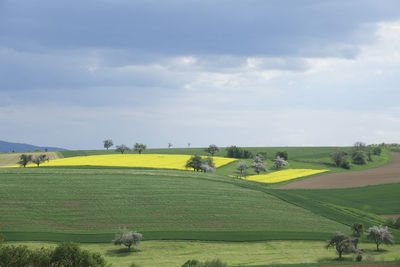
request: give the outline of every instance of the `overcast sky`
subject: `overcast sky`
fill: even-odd
[[[219,0],[167,0],[163,1],[101,0],[0,0],[0,140],[77,149],[102,148],[102,139],[112,138],[116,144],[132,145],[138,141],[153,147],[166,147],[169,141],[176,147],[185,147],[189,141],[194,147],[205,146],[213,142],[221,147],[234,144],[242,146],[317,146],[352,145],[356,140],[368,143],[400,142],[400,0],[311,1]]]

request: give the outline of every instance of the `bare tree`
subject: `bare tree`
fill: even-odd
[[[113,140],[111,139],[107,139],[103,141],[104,147],[105,148],[108,150],[108,149],[114,145]]]
[[[191,144],[192,143],[188,142],[188,148],[190,148]]]
[[[211,156],[214,156],[215,153],[220,151],[219,147],[214,144],[210,144],[212,145],[209,145],[209,147],[205,149],[205,152],[211,154]]]
[[[129,147],[126,146],[122,144],[123,145],[116,146],[116,151],[122,153],[120,154],[124,154],[125,151],[129,151]]]
[[[171,148],[173,145],[170,141],[168,144],[168,148]]]
[[[387,244],[389,245],[394,244],[394,238],[392,234],[389,231],[387,227],[379,226],[374,226],[367,229],[367,238],[373,240],[376,244],[376,250],[379,251],[379,245],[383,243],[383,244]]]
[[[132,245],[134,246],[139,244],[142,239],[142,234],[138,233],[139,232],[129,231],[124,230],[117,234],[116,234],[115,238],[113,241],[114,245],[125,245],[128,249],[129,252]]]
[[[140,154],[145,150],[147,149],[147,146],[144,144],[139,143],[135,143],[133,150],[138,152]]]

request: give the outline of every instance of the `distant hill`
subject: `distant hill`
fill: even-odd
[[[14,152],[28,152],[29,150],[33,151],[36,149],[40,149],[44,151],[46,149],[48,149],[48,151],[54,151],[67,150],[63,148],[54,147],[50,147],[38,146],[28,144],[20,143],[15,143],[3,141],[0,141],[0,153],[16,151]]]

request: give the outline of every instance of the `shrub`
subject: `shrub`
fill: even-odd
[[[275,158],[279,156],[281,158],[282,158],[287,161],[288,159],[288,152],[286,151],[278,151],[277,153],[276,151]]]
[[[381,154],[382,150],[383,149],[379,146],[377,146],[373,148],[373,154],[379,156]]]
[[[337,150],[332,153],[331,152],[331,157],[336,167],[341,167],[343,162],[347,159],[347,153],[343,151],[339,150]]]
[[[252,158],[253,154],[249,151],[236,146],[231,146],[226,149],[227,151],[227,157],[234,158]]]
[[[349,160],[347,158],[345,159],[341,162],[340,168],[341,167],[345,169],[350,169],[351,167]]]
[[[361,150],[355,150],[352,154],[352,161],[354,164],[363,165],[367,163],[367,156],[365,151]]]
[[[182,265],[182,267],[226,267],[227,265],[227,264],[222,262],[221,260],[217,259],[209,261],[203,262],[197,261],[199,260],[191,259],[193,260],[189,260]]]
[[[57,266],[106,266],[106,263],[103,257],[98,253],[92,253],[89,251],[81,249],[78,244],[70,242],[64,242],[59,244],[52,253],[51,263]]]
[[[3,242],[4,244],[5,239],[4,235],[0,233],[0,246]]]

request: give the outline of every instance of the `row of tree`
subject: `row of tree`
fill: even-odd
[[[132,149],[134,151],[139,153],[140,154],[146,150],[147,148],[148,147],[144,144],[139,143],[135,143],[135,144]],[[120,152],[122,154],[124,154],[126,151],[130,151],[131,149],[127,146],[123,144],[116,146],[116,147],[115,151]]]
[[[338,253],[339,259],[342,259],[342,254],[347,253],[357,253],[357,261],[362,261],[362,250],[357,247],[359,243],[363,234],[363,225],[359,223],[354,223],[351,228],[352,232],[351,236],[346,235],[340,232],[336,232],[327,243],[326,248],[334,247]],[[382,244],[387,244],[389,245],[394,244],[394,238],[386,226],[373,226],[367,229],[367,238],[373,241],[376,245],[376,250],[379,251],[379,246]]]
[[[356,142],[353,147],[351,154],[351,160],[353,164],[362,165],[366,164],[373,161],[373,155],[377,156],[381,155],[382,151],[382,146],[378,145],[372,145],[368,146],[364,143],[360,142]],[[351,168],[350,162],[348,158],[348,153],[342,150],[337,150],[331,153],[331,158],[334,163],[336,167],[341,167],[347,169]]]
[[[24,167],[26,167],[27,164],[32,163],[36,164],[39,167],[42,162],[49,161],[49,159],[47,155],[46,154],[42,154],[34,156],[29,154],[21,154],[19,158],[19,160],[18,164]]]

